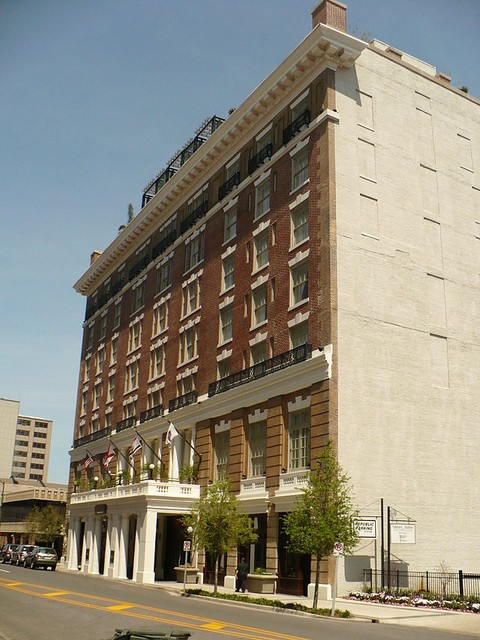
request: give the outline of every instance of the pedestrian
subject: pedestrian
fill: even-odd
[[[241,592],[245,593],[246,590],[244,586],[244,582],[248,574],[248,565],[246,562],[244,557],[242,556],[236,570],[236,592]]]

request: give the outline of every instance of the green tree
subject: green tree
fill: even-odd
[[[317,609],[321,559],[329,556],[332,553],[335,541],[343,542],[345,551],[350,552],[358,542],[358,537],[353,527],[352,518],[357,514],[350,491],[349,480],[338,463],[332,445],[328,444],[323,450],[314,468],[310,473],[306,486],[302,490],[302,495],[298,498],[294,509],[284,517],[285,530],[289,539],[288,547],[292,552],[309,554],[315,557],[316,561],[313,607]]]
[[[53,505],[49,505],[41,509],[35,505],[32,510],[27,516],[25,520],[25,524],[26,530],[30,537],[35,539],[39,538],[46,543],[51,545],[58,536],[62,535],[64,528],[64,518]]]
[[[211,554],[214,560],[215,571],[214,584],[214,593],[218,591],[218,570],[221,556],[229,551],[256,541],[258,536],[253,530],[253,523],[247,514],[238,513],[238,502],[230,487],[229,479],[221,479],[206,488],[198,503],[183,520],[185,528],[191,527],[193,531],[192,536],[193,545],[204,549]]]

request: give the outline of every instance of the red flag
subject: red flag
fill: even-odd
[[[115,456],[115,452],[110,443],[107,451],[103,459],[103,464],[104,468],[108,469],[110,462]]]

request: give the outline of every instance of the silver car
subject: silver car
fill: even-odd
[[[46,568],[50,567],[52,571],[56,571],[56,566],[58,562],[58,557],[55,549],[46,547],[35,546],[25,557],[23,564],[24,567],[29,567],[33,569],[40,567]]]
[[[32,551],[35,545],[20,545],[11,553],[11,564],[15,564],[18,566],[23,564],[26,554]]]

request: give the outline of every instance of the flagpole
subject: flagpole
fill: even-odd
[[[153,454],[157,459],[161,464],[162,462],[162,460],[161,459],[151,446],[149,445],[143,437],[137,430],[134,426],[134,430],[135,432],[142,441]]]
[[[181,432],[177,430],[171,421],[167,418],[167,422],[174,427],[176,431],[178,434],[194,452],[198,457],[199,459],[198,465],[200,465],[201,464],[202,456],[196,449],[185,437]]]
[[[117,447],[113,441],[109,439],[109,443],[110,441],[114,446],[117,451],[127,463],[134,471],[135,473],[135,467],[119,448]]]

